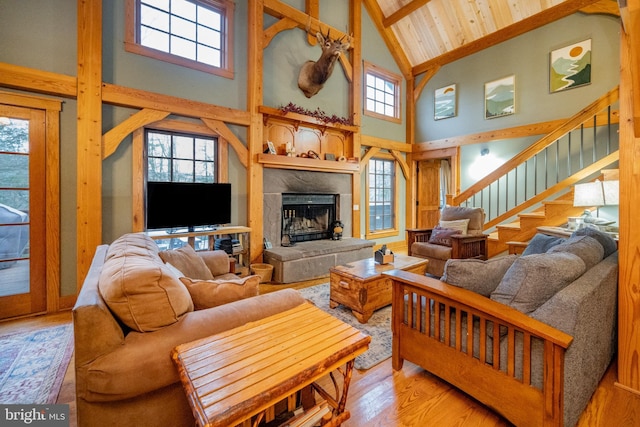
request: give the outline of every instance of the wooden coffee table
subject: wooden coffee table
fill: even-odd
[[[323,398],[332,410],[335,421],[347,419],[346,400],[355,357],[368,349],[371,338],[349,325],[326,313],[308,302],[292,309],[207,338],[178,346],[172,353],[172,357],[178,368],[182,384],[198,425],[205,427],[247,425],[257,426],[268,411],[277,403],[309,385]],[[337,385],[330,393],[315,382],[329,373],[335,385],[334,371],[343,376],[341,394]]]
[[[392,304],[392,293],[391,280],[382,276],[383,272],[395,269],[399,269],[424,275],[426,271],[428,260],[421,258],[395,254],[393,263],[382,265],[375,263],[373,258],[358,261],[343,265],[336,266],[330,269],[330,307],[335,308],[340,304],[350,308],[353,314],[360,323],[366,323],[376,309]]]

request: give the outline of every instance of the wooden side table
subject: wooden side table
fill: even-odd
[[[349,418],[345,406],[355,357],[367,350],[372,338],[307,302],[292,309],[207,338],[178,346],[171,354],[178,369],[183,386],[198,425],[204,427],[228,427],[240,424],[257,426],[270,407],[309,385],[331,406],[333,417],[342,420]],[[315,383],[319,379],[328,374],[332,376],[332,384],[337,384],[333,376],[335,370],[343,377],[341,393],[337,385],[331,393]]]
[[[336,308],[340,303],[352,309],[352,313],[360,323],[366,323],[376,309],[392,304],[392,289],[391,280],[382,276],[382,272],[399,269],[422,275],[426,272],[428,260],[421,258],[402,255],[395,255],[392,263],[382,265],[375,262],[373,257],[343,265],[336,266],[330,269],[330,308]]]

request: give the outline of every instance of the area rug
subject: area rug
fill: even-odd
[[[0,336],[0,404],[50,404],[55,403],[73,352],[73,328],[72,324],[66,324],[23,333],[17,333]]]
[[[340,305],[334,309],[329,308],[329,297],[330,291],[329,284],[327,283],[298,290],[304,298],[308,299],[321,309],[358,329],[372,338],[369,348],[366,352],[356,357],[354,365],[355,369],[368,369],[385,360],[391,356],[392,348],[391,317],[391,305],[375,311],[366,324],[361,324],[353,315],[351,310],[342,305]]]

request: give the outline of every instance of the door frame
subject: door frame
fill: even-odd
[[[45,187],[44,191],[45,221],[43,235],[29,238],[33,241],[37,237],[44,246],[45,270],[45,291],[46,299],[45,312],[50,313],[72,308],[75,303],[76,295],[61,296],[60,233],[60,113],[62,109],[62,100],[19,93],[0,91],[0,104],[11,107],[18,107],[44,111],[43,133],[45,146],[44,173]]]
[[[450,204],[454,196],[460,193],[460,146],[417,152],[412,153],[411,160],[412,165],[413,187],[410,191],[412,200],[411,221],[407,221],[414,229],[417,225],[418,209],[417,202],[419,197],[417,188],[419,180],[417,166],[420,161],[431,160],[448,159],[450,163],[451,173],[451,188],[453,193],[447,196],[447,204]]]

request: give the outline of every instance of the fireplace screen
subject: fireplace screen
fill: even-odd
[[[314,194],[284,193],[282,196],[282,229],[281,236],[284,243],[287,239],[292,243],[306,241],[326,239],[330,238],[331,234],[330,226],[336,219],[336,210],[338,195],[330,194]]]

